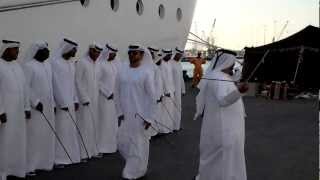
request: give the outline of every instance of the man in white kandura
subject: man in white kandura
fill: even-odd
[[[154,135],[161,134],[165,134],[171,132],[171,129],[168,128],[165,121],[163,119],[163,112],[164,114],[163,108],[162,99],[164,95],[164,90],[162,74],[161,69],[161,62],[162,54],[159,52],[160,50],[154,47],[148,47],[148,49],[151,54],[153,62],[153,66],[152,67],[154,70],[154,81],[156,97],[156,102],[154,119],[155,123],[153,125],[157,130]]]
[[[61,43],[58,49],[54,54],[53,58],[51,59],[53,75],[53,91],[56,104],[56,130],[62,142],[66,149],[66,152],[61,144],[56,143],[55,164],[61,166],[80,162],[80,145],[78,139],[78,135],[77,130],[75,125],[76,121],[75,111],[77,111],[79,107],[75,84],[75,69],[73,57],[75,57],[77,50],[78,44],[68,39],[64,39]],[[69,158],[68,153],[70,156]]]
[[[53,127],[55,126],[54,115],[54,108],[55,104],[53,96],[52,77],[52,73],[51,64],[47,61],[50,53],[46,42],[38,42],[31,45],[30,49],[27,51],[27,55],[24,61],[24,66],[23,66],[27,82],[28,91],[32,110],[32,118],[27,123],[27,172],[31,173],[37,170],[50,170],[53,168],[55,156],[55,137],[46,120],[48,120]]]
[[[31,118],[30,105],[28,100],[25,77],[24,78],[24,73],[19,63],[16,61],[18,57],[20,43],[13,41],[3,40],[0,49],[0,122],[1,120],[0,127],[0,173],[2,179],[6,179],[6,175],[11,175],[19,177],[25,177],[26,171],[26,121]]]
[[[175,105],[174,112],[174,118],[175,122],[174,125],[174,129],[178,131],[179,130],[181,129],[181,118],[182,110],[181,101],[181,97],[186,93],[185,84],[183,77],[183,71],[182,66],[180,62],[184,54],[184,51],[177,48],[175,50],[175,54],[172,60],[173,77],[175,89],[174,102],[174,107]]]
[[[101,45],[94,43],[89,46],[88,51],[84,55],[82,59],[76,63],[76,86],[78,94],[80,105],[79,110],[77,113],[79,127],[83,137],[79,137],[79,141],[85,144],[80,145],[81,149],[81,159],[85,159],[93,157],[98,155],[98,144],[97,146],[98,133],[97,129],[99,128],[98,121],[98,98],[99,94],[98,79],[98,72],[100,67],[98,60],[103,48]]]
[[[157,103],[155,113],[155,117],[157,127],[160,134],[166,134],[172,132],[172,129],[166,126],[168,126],[168,125],[166,121],[170,120],[168,116],[165,114],[167,113],[165,109],[164,110],[163,98],[165,93],[164,84],[164,75],[162,72],[162,67],[163,69],[162,62],[162,53],[158,52],[159,53],[155,53],[154,63],[156,64],[155,80],[155,84]]]
[[[126,162],[121,176],[125,179],[137,179],[146,175],[148,165],[149,151],[149,144],[150,136],[148,130],[151,129],[152,119],[154,115],[154,106],[148,102],[156,102],[154,84],[150,71],[143,65],[145,49],[138,45],[131,45],[128,52],[129,56],[129,63],[124,63],[124,66],[118,74],[115,87],[116,89],[115,94],[117,110],[118,114],[122,114],[119,118],[120,125],[118,135],[118,148],[121,154],[124,158]]]
[[[161,61],[161,69],[162,75],[164,82],[163,81],[164,89],[164,95],[162,99],[162,105],[164,112],[163,116],[163,120],[170,131],[170,133],[172,133],[174,129],[174,122],[175,124],[174,117],[175,107],[173,103],[173,101],[175,90],[174,82],[173,77],[173,69],[172,64],[170,61],[172,57],[172,50],[167,49],[163,49],[165,50],[162,50],[163,57]]]
[[[200,84],[199,83],[200,92],[196,99],[197,107],[197,112],[194,118],[203,115],[203,120],[200,143],[200,158],[199,173],[196,179],[199,180],[246,180],[246,170],[244,149],[245,139],[245,116],[243,103],[241,93],[245,93],[248,89],[247,83],[242,83],[236,84],[233,82],[232,73],[236,60],[235,54],[233,52],[225,50],[220,50],[213,59],[205,75],[205,78],[217,80],[202,80]]]
[[[98,76],[99,93],[98,104],[98,139],[98,147],[99,153],[113,153],[117,151],[117,138],[118,124],[116,111],[114,99],[115,83],[116,78],[118,70],[116,59],[117,54],[118,50],[110,45],[106,45],[106,46],[102,53],[100,57],[99,64],[100,69]]]

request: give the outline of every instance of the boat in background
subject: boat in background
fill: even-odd
[[[0,22],[1,26],[0,33],[0,38],[20,41],[22,45],[20,58],[23,58],[26,48],[31,43],[38,40],[44,40],[48,42],[51,49],[55,49],[62,38],[66,37],[76,40],[80,45],[80,51],[77,56],[80,56],[91,42],[95,41],[102,44],[111,43],[120,49],[120,55],[122,58],[126,57],[127,46],[131,43],[139,43],[146,46],[156,46],[160,48],[176,48],[174,47],[184,48],[187,41],[189,30],[191,26],[196,0],[97,0],[0,0]]]

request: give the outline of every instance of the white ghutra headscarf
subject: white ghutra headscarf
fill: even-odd
[[[26,63],[33,60],[34,58],[34,57],[38,51],[44,49],[48,48],[48,43],[44,41],[38,41],[36,42],[31,45],[26,53],[26,55],[24,59],[24,63]]]
[[[75,41],[68,39],[64,38],[61,42],[59,46],[52,56],[53,60],[58,60],[62,58],[62,55],[69,52],[74,48],[78,49],[78,45]]]
[[[1,42],[0,53],[0,57],[2,56],[6,49],[11,48],[19,48],[20,46],[20,42],[8,40],[2,40]]]

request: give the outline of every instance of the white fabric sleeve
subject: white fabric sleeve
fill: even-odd
[[[146,76],[146,78],[144,82],[144,87],[146,91],[149,96],[150,100],[150,105],[149,103],[148,109],[146,109],[144,113],[145,113],[146,121],[149,121],[147,122],[152,123],[156,117],[155,118],[156,102],[157,101],[156,94],[155,85],[153,79],[154,81],[154,74],[150,73],[150,75]]]
[[[98,86],[99,86],[99,90],[102,95],[107,98],[111,96],[113,92],[112,91],[110,87],[112,86],[108,86],[109,82],[108,78],[110,78],[106,75],[105,75],[104,71],[106,71],[102,68],[101,67],[101,71],[100,71],[98,79],[99,79]]]
[[[75,77],[76,91],[79,99],[77,99],[75,96],[74,101],[77,102],[77,100],[79,100],[81,104],[82,103],[90,102],[90,97],[89,99],[88,93],[86,87],[84,87],[83,79],[85,79],[85,75],[87,74],[85,66],[86,65],[81,62],[83,60],[81,60],[75,64]]]
[[[59,73],[59,67],[60,69],[58,62],[54,62],[53,64],[52,62],[53,78],[53,93],[55,102],[57,107],[62,108],[68,107],[68,103],[67,103],[65,98],[63,97],[64,95],[64,90],[63,83],[59,82],[64,79],[64,78],[62,74],[63,73]]]
[[[219,105],[222,107],[226,107],[232,104],[233,104],[241,98],[241,94],[237,89],[235,85],[230,82],[215,81],[214,84],[214,90],[215,96],[218,101]]]
[[[21,67],[21,74],[22,72],[21,77],[22,75],[21,79],[23,84],[22,91],[23,89],[24,106],[25,111],[31,111],[30,94],[29,90],[30,92],[29,86],[26,81],[26,79],[23,71]]]
[[[168,79],[170,83],[169,86],[170,90],[169,88],[169,92],[171,95],[171,97],[174,97],[176,89],[175,88],[174,77],[173,66],[171,63],[170,66],[168,74],[169,75]]]
[[[31,68],[30,65],[26,65],[25,64],[24,69],[26,84],[26,90],[29,95],[30,99],[31,106],[34,108],[37,106],[40,101],[39,98],[37,98],[36,94],[32,90],[33,78],[34,74],[32,70],[32,66]]]
[[[116,108],[116,112],[118,117],[124,114],[123,113],[123,112],[120,99],[120,81],[119,83],[120,79],[118,74],[116,77],[115,84],[114,99],[115,104]]]

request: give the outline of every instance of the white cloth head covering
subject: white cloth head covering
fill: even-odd
[[[106,46],[101,53],[99,59],[99,61],[106,61],[109,57],[110,51]]]
[[[172,54],[172,49],[162,49],[163,56],[165,56],[169,54]]]
[[[0,53],[0,57],[2,56],[6,49],[10,48],[14,48],[18,47],[19,49],[20,45],[20,42],[7,40],[2,40],[1,42]]]
[[[207,75],[212,74],[214,72],[220,72],[220,71],[229,67],[236,63],[236,57],[234,55],[226,53],[220,51],[215,54],[216,55],[212,58],[211,62],[206,71],[204,77],[208,78],[210,78],[205,76],[209,76]]]
[[[160,51],[159,53],[156,53],[154,61],[154,63],[158,63],[163,57],[163,55]]]
[[[118,50],[115,46],[110,44],[106,44],[106,46],[110,52],[112,52],[117,53],[118,51]]]
[[[61,42],[59,46],[52,57],[53,57],[53,60],[56,60],[61,59],[62,55],[66,53],[71,51],[74,48],[78,48],[78,44],[74,41],[69,39],[64,38]]]
[[[214,79],[217,77],[217,74],[220,74],[222,70],[223,70],[231,66],[236,63],[236,58],[234,55],[222,52],[217,52],[216,54],[211,61],[211,62],[203,78]],[[206,91],[209,80],[202,79],[197,87],[201,90],[200,91],[196,98],[196,113],[194,117],[194,121],[198,117],[203,113],[205,107],[204,106],[206,98],[205,95],[206,95]],[[218,76],[220,80],[227,80],[220,76]]]
[[[177,47],[176,47],[174,51],[173,50],[173,54],[172,59],[174,59],[176,54],[181,54],[182,55],[181,60],[185,55],[185,54],[184,50],[182,50]]]
[[[142,65],[153,65],[151,66],[155,65],[153,61],[153,59],[151,53],[148,48],[144,48],[144,56],[142,61]]]
[[[92,43],[91,43],[85,53],[83,54],[82,59],[90,57],[89,56],[89,50],[92,49],[96,49],[98,51],[102,52],[104,49],[104,47],[98,43],[94,42]],[[100,60],[101,53],[100,55],[97,60]]]
[[[129,44],[128,51],[128,52],[133,51],[138,51],[145,52],[145,48],[142,46],[138,44],[131,44],[130,46]]]
[[[148,49],[150,52],[154,52],[155,53],[159,52],[159,49],[157,47],[153,46],[149,46]]]
[[[48,43],[44,41],[38,41],[36,42],[31,45],[26,53],[26,55],[24,59],[24,63],[26,63],[34,59],[34,57],[38,51],[43,49],[48,48]]]

